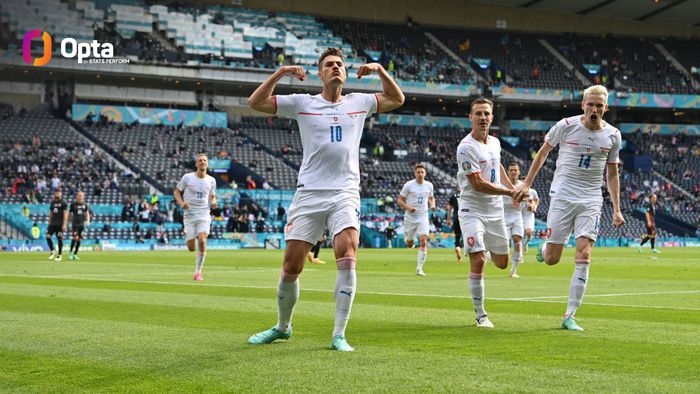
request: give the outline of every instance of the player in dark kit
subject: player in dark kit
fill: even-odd
[[[50,202],[49,223],[46,234],[47,243],[51,253],[48,260],[62,261],[63,236],[63,232],[67,230],[68,208],[67,204],[62,198],[62,193],[60,189],[54,191],[54,199]],[[55,233],[56,235],[58,243],[58,254],[54,249],[52,237]]]
[[[76,200],[71,204],[69,212],[71,217],[72,229],[72,240],[71,242],[69,260],[79,260],[79,257],[77,256],[82,238],[82,234],[86,227],[89,227],[91,218],[89,208],[84,201],[84,192],[80,191],[76,194]]]
[[[458,196],[455,192],[451,197],[447,205],[447,223],[448,227],[451,227],[453,232],[455,236],[455,250],[457,258],[457,263],[461,262],[462,256],[463,238],[458,216],[459,212],[458,200]]]
[[[638,247],[638,252],[641,253],[642,251],[642,246],[648,241],[650,241],[652,253],[662,253],[657,249],[655,247],[655,225],[654,218],[656,209],[655,204],[657,200],[657,196],[653,193],[648,196],[649,200],[649,204],[647,207],[645,214],[647,222],[647,233],[642,237],[640,245]]]

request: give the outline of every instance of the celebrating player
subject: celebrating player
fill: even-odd
[[[509,242],[504,219],[503,200],[500,196],[512,195],[512,186],[500,161],[501,146],[498,139],[489,135],[489,129],[493,119],[493,102],[484,98],[478,98],[471,103],[469,117],[472,122],[472,130],[460,143],[457,149],[458,174],[457,178],[460,189],[459,208],[459,220],[464,240],[465,252],[469,255],[470,263],[469,286],[476,315],[476,327],[494,328],[484,308],[484,264],[489,251],[494,264],[501,269],[506,269],[508,264]]]
[[[428,210],[435,211],[436,207],[433,192],[434,188],[431,182],[425,180],[426,172],[426,167],[422,164],[417,164],[414,171],[415,179],[407,182],[403,186],[397,201],[399,206],[405,210],[405,217],[404,221],[405,231],[405,241],[408,248],[412,248],[414,244],[414,238],[418,234],[420,244],[417,261],[416,275],[425,276],[423,269],[427,254],[429,231],[430,227]]]
[[[306,78],[305,70],[299,66],[283,66],[273,73],[249,98],[249,104],[253,109],[266,113],[296,119],[299,125],[303,151],[296,192],[289,209],[286,228],[286,247],[282,272],[278,287],[278,321],[277,326],[249,337],[249,344],[269,343],[279,339],[288,339],[292,333],[292,314],[299,296],[299,276],[303,270],[305,259],[311,247],[318,241],[326,227],[332,237],[338,271],[335,289],[336,313],[331,347],[340,351],[353,351],[344,335],[356,290],[356,252],[359,242],[360,195],[359,146],[365,119],[374,113],[389,111],[400,107],[404,101],[404,96],[399,87],[379,63],[365,64],[358,67],[357,78],[376,72],[382,82],[383,94],[341,94],[347,75],[342,50],[330,47],[319,57],[318,74],[324,88],[318,95],[300,94],[272,96],[275,85],[287,74],[302,80]]]
[[[642,251],[642,246],[648,241],[650,241],[651,249],[653,253],[662,253],[657,249],[655,247],[655,239],[656,235],[654,218],[656,210],[655,203],[656,205],[657,197],[655,193],[651,193],[648,197],[649,201],[645,214],[647,223],[647,233],[642,238],[639,246],[638,247],[638,252],[641,253]]]
[[[511,269],[509,275],[512,278],[518,278],[517,267],[522,259],[521,244],[523,233],[523,221],[522,210],[520,202],[516,202],[509,196],[503,196],[504,212],[506,227],[509,236],[513,242],[513,251]],[[519,179],[520,173],[520,165],[516,162],[512,162],[508,164],[507,171],[508,180],[514,186],[520,183]]]
[[[89,227],[91,219],[89,208],[84,201],[84,192],[80,191],[76,194],[75,202],[71,203],[69,211],[71,218],[72,228],[71,226],[72,237],[69,258],[71,260],[80,260],[77,255],[79,251],[80,245],[82,238],[82,234],[86,227]]]
[[[613,226],[622,226],[625,222],[620,210],[618,165],[621,140],[620,131],[602,119],[608,108],[608,93],[606,87],[595,85],[584,90],[582,104],[583,115],[562,119],[549,130],[542,146],[536,156],[524,181],[516,187],[516,197],[522,196],[528,189],[552,149],[559,145],[559,154],[550,191],[551,198],[547,221],[548,239],[539,246],[537,260],[552,265],[559,263],[564,246],[573,230],[576,243],[575,269],[571,279],[569,299],[561,328],[577,331],[583,330],[575,321],[575,312],[582,302],[589,276],[589,268],[592,248],[598,235],[603,198],[601,191],[603,173],[607,166],[607,184],[613,208]]]
[[[68,207],[66,202],[62,198],[62,192],[59,188],[54,191],[54,199],[50,202],[49,222],[46,234],[46,238],[48,246],[51,251],[49,258],[49,260],[62,261],[63,236],[63,232],[67,231]],[[56,234],[58,246],[58,254],[54,249],[54,245],[52,239],[53,234]]]
[[[196,243],[199,247],[199,252],[196,257],[196,264],[194,280],[202,282],[202,271],[206,256],[206,242],[210,231],[211,219],[210,209],[218,208],[216,197],[216,180],[207,174],[208,158],[206,154],[200,153],[196,159],[196,171],[184,175],[176,186],[173,194],[176,202],[184,211],[183,223],[186,235],[186,241],[189,252],[195,251]]]

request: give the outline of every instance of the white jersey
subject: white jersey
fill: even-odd
[[[185,174],[179,182],[176,187],[182,194],[182,198],[190,207],[184,210],[184,218],[189,219],[210,218],[210,210],[209,203],[211,195],[215,195],[216,189],[216,182],[213,177],[205,174],[204,178],[199,178],[195,172]]]
[[[538,192],[534,189],[530,188],[529,191],[529,196],[527,200],[528,201],[523,201],[521,204],[521,208],[523,216],[528,215],[534,215],[534,212],[528,210],[528,203],[531,201],[535,200],[539,200]]]
[[[337,103],[332,103],[326,100],[320,95],[298,94],[274,96],[277,110],[275,115],[296,119],[299,126],[303,151],[303,156],[298,177],[297,188],[304,190],[360,190],[359,149],[365,119],[377,111],[377,97],[373,94],[350,93]]]
[[[517,219],[522,217],[523,207],[527,204],[524,200],[517,209],[513,205],[513,200],[511,196],[502,196],[503,203],[504,215],[506,222],[507,223],[511,222]],[[520,181],[516,181],[514,186],[521,183]]]
[[[467,178],[468,174],[481,173],[482,177],[488,181],[497,185],[501,183],[500,174],[501,147],[499,139],[488,135],[486,144],[476,140],[469,133],[460,143],[457,149],[458,172],[457,176],[458,184],[461,190],[459,204],[460,212],[465,212],[494,217],[503,215],[503,200],[500,196],[481,193],[474,190]]]
[[[432,183],[425,180],[420,184],[414,179],[405,183],[399,195],[403,196],[408,204],[416,209],[416,211],[412,213],[407,211],[404,218],[409,221],[419,221],[425,219],[428,215],[428,201],[429,197],[433,197],[434,188]]]
[[[545,141],[553,147],[559,146],[559,154],[556,164],[556,169],[550,191],[550,197],[573,201],[602,201],[602,193],[601,189],[606,163],[617,164],[619,160],[619,152],[621,145],[621,134],[618,129],[606,123],[602,129],[594,131],[586,128],[582,123],[580,115],[563,119],[553,126],[545,137]]]

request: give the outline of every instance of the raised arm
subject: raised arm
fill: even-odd
[[[382,86],[383,92],[376,94],[378,104],[377,107],[377,112],[389,112],[402,106],[405,100],[404,95],[396,82],[388,73],[380,63],[369,63],[360,66],[357,72],[358,78],[359,79],[363,76],[376,72],[382,82]]]
[[[258,111],[270,114],[275,114],[277,108],[275,100],[272,94],[277,83],[286,75],[291,75],[295,76],[302,82],[306,77],[306,73],[303,67],[299,66],[283,66],[278,69],[263,82],[253,93],[248,99],[248,103],[251,108]]]
[[[613,207],[613,225],[617,227],[622,226],[625,222],[620,209],[620,185],[619,180],[618,165],[613,163],[607,163],[607,185]]]

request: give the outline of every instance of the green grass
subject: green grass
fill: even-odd
[[[329,249],[320,256],[330,264],[308,266],[301,278],[302,294],[294,315],[294,336],[288,341],[258,347],[246,344],[249,335],[273,326],[277,319],[276,286],[281,264],[282,251],[209,251],[202,284],[191,281],[195,255],[184,252],[109,252],[81,253],[82,261],[49,262],[44,253],[0,253],[0,392],[424,392],[428,391],[481,392],[699,392],[700,388],[700,249],[667,249],[661,255],[639,254],[633,249],[594,249],[587,296],[577,314],[585,332],[577,333],[559,329],[567,298],[573,255],[569,249],[559,265],[550,267],[534,263],[532,250],[519,270],[521,278],[513,280],[490,264],[486,276],[486,307],[496,328],[492,330],[476,329],[467,282],[468,264],[455,264],[451,250],[430,250],[424,278],[414,275],[416,250],[360,250],[358,266],[358,291],[347,335],[355,353],[341,353],[329,350],[334,314],[333,293],[335,269]]]

